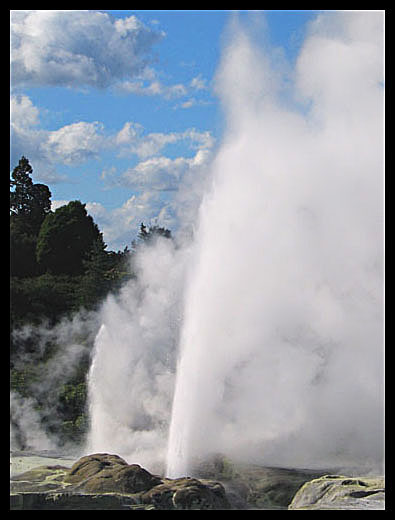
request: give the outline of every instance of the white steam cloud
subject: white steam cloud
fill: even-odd
[[[191,472],[194,459],[216,451],[267,463],[306,467],[345,464],[380,464],[383,450],[383,355],[382,320],[383,168],[382,15],[378,13],[332,13],[317,19],[296,63],[295,88],[300,99],[311,103],[304,113],[283,107],[280,80],[270,64],[270,56],[262,52],[239,27],[224,53],[216,82],[228,120],[228,132],[213,165],[213,189],[202,202],[191,280],[187,293],[169,445],[168,472],[172,477]]]
[[[212,186],[202,199],[194,242],[181,248],[162,238],[137,256],[138,277],[128,283],[117,298],[109,298],[103,307],[90,376],[91,429],[88,446],[91,451],[113,451],[152,470],[166,463],[169,476],[192,474],[194,461],[218,450],[236,458],[272,465],[311,467],[366,465],[381,471],[383,445],[383,15],[377,12],[321,14],[310,28],[292,75],[275,65],[269,51],[261,49],[243,27],[233,24],[217,75],[217,90],[226,114],[227,132],[208,172],[212,175]]]

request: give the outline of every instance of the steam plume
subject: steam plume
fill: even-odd
[[[217,451],[270,464],[305,467],[368,463],[380,465],[382,454],[382,362],[382,187],[382,17],[380,13],[332,13],[318,18],[312,26],[296,64],[294,87],[299,102],[305,102],[304,110],[292,108],[292,99],[284,103],[284,84],[271,63],[270,55],[261,51],[242,28],[235,26],[217,75],[217,87],[227,118],[227,133],[213,165],[213,188],[201,204],[194,263],[187,292],[168,451],[168,474],[173,477],[192,472],[195,460]]]

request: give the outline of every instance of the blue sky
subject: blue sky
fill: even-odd
[[[11,11],[11,170],[23,154],[28,158],[33,168],[33,181],[47,184],[51,190],[53,209],[75,198],[83,202],[103,233],[109,250],[122,249],[133,240],[142,221],[177,229],[177,189],[187,176],[201,175],[220,141],[224,123],[214,88],[215,75],[228,25],[235,13],[226,10],[200,11],[153,10],[149,11]],[[281,11],[240,12],[236,15],[247,21],[264,44],[281,50],[285,59],[292,65],[302,43],[306,25],[317,13],[312,11]]]

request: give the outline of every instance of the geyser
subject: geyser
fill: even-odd
[[[219,452],[265,464],[306,467],[369,466],[381,469],[383,450],[383,342],[382,334],[383,250],[383,163],[382,17],[381,13],[330,13],[317,17],[297,59],[294,76],[285,78],[279,67],[273,67],[272,56],[255,45],[245,31],[234,25],[217,76],[217,87],[227,118],[227,133],[212,166],[213,176],[212,190],[202,200],[192,265],[187,288],[168,447],[167,474],[172,477],[193,473],[193,465],[208,454]]]
[[[290,467],[362,467],[382,472],[383,442],[383,15],[375,12],[331,12],[318,16],[311,26],[294,66],[278,60],[279,53],[258,45],[248,31],[236,23],[232,24],[216,78],[216,87],[226,118],[226,133],[208,172],[212,179],[200,205],[193,242],[182,247],[164,239],[141,251],[137,258],[137,278],[124,287],[120,295],[105,302],[101,316],[103,326],[97,338],[89,380],[91,423],[88,450],[118,453],[130,463],[139,463],[151,471],[166,463],[169,477],[193,474],[195,462],[219,451],[236,459]],[[186,204],[195,197],[180,195],[179,199]],[[185,206],[185,215],[193,219],[194,212]]]
[[[100,318],[102,325],[97,336],[88,378],[90,422],[90,429],[85,450],[86,453],[103,452],[116,453],[132,463],[137,463],[152,471],[162,471],[166,453],[168,429],[174,383],[174,369],[180,317],[180,297],[186,253],[184,249],[176,249],[172,241],[160,237],[153,247],[141,247],[136,257],[133,269],[137,277],[124,286],[117,296],[108,298],[101,309]]]

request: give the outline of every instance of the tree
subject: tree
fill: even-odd
[[[151,242],[155,239],[161,236],[165,238],[172,238],[171,231],[165,228],[155,225],[151,227],[147,228],[142,222],[140,228],[138,235],[138,239],[142,242]]]
[[[10,210],[11,220],[17,220],[22,223],[24,227],[24,231],[30,234],[32,233],[36,236],[45,217],[51,210],[51,193],[47,185],[41,184],[34,184],[30,176],[33,170],[27,159],[23,155],[16,168],[15,167],[11,175],[10,186]]]
[[[32,197],[30,211],[30,215],[31,225],[36,231],[38,235],[38,233],[42,223],[46,216],[51,210],[51,193],[47,185],[41,184],[33,184],[31,191]]]
[[[85,274],[82,279],[79,290],[81,297],[80,301],[83,306],[87,308],[91,308],[101,301],[111,289],[111,280],[105,275],[110,268],[110,255],[105,251],[104,242],[99,238],[94,241],[83,263]]]
[[[30,227],[24,223],[22,218],[16,215],[12,215],[10,221],[10,272],[11,276],[24,277],[35,276],[39,274],[39,268],[36,259],[36,249],[37,237]]]
[[[32,168],[29,163],[28,159],[22,156],[17,167],[15,167],[11,175],[10,184],[10,263],[11,275],[20,277],[35,276],[39,273],[35,252],[38,232],[45,217],[50,211],[51,207],[51,193],[48,187],[43,184],[34,184],[30,176],[32,173]]]
[[[30,213],[32,193],[31,193],[33,182],[30,176],[33,170],[29,163],[28,159],[23,156],[19,161],[18,166],[14,168],[11,176],[13,180],[10,180],[10,187],[15,189],[10,194],[10,210],[12,214],[25,215]]]
[[[78,275],[84,272],[84,261],[88,259],[89,253],[97,240],[103,250],[106,246],[103,241],[102,234],[93,220],[87,213],[85,206],[80,201],[75,200],[47,215],[41,226],[37,242],[36,255],[38,263],[47,271],[54,274],[63,274]]]

